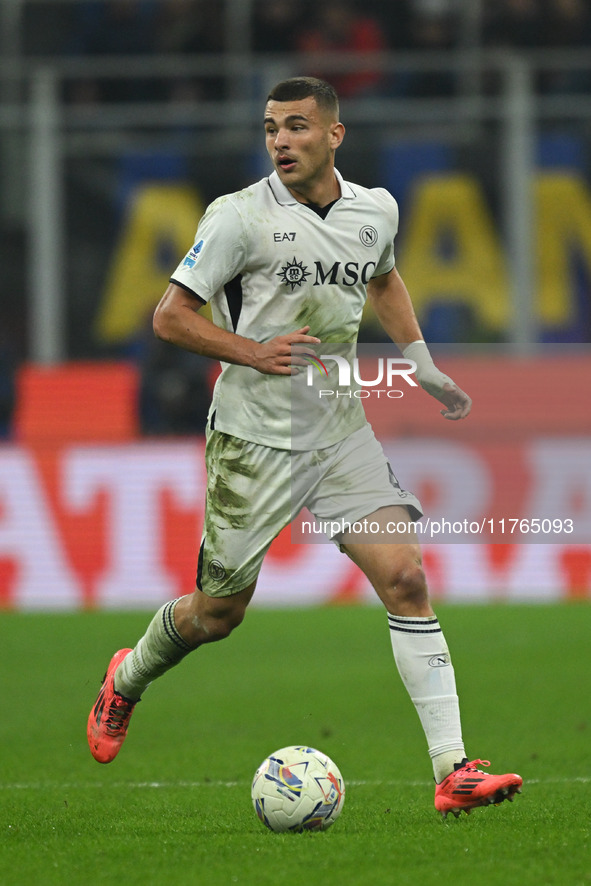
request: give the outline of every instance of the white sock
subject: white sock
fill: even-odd
[[[417,710],[426,738],[436,781],[441,782],[454,768],[454,764],[462,761],[465,757],[461,728],[458,697],[456,691],[455,676],[447,645],[436,616],[420,617],[405,617],[388,614],[388,618],[395,661],[402,680]]]
[[[174,612],[178,598],[165,604],[154,616],[144,636],[140,639],[135,647],[120,664],[115,674],[114,685],[117,692],[132,700],[138,699],[151,682],[179,663],[193,648],[185,642],[176,629],[174,618]]]

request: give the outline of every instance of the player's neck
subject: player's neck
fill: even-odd
[[[316,182],[300,189],[292,188],[288,188],[293,197],[299,202],[306,204],[311,203],[321,208],[339,199],[341,195],[341,189],[333,170],[331,170],[331,174],[321,181]]]

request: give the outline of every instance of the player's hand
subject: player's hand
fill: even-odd
[[[451,381],[445,383],[441,392],[437,397],[446,407],[446,409],[441,410],[441,415],[448,420],[456,420],[466,418],[471,411],[472,401],[470,397],[454,383]]]
[[[252,367],[264,374],[290,375],[298,373],[298,366],[309,366],[306,356],[316,357],[314,349],[305,346],[321,343],[319,338],[308,334],[310,327],[304,326],[290,333],[276,337],[267,342],[261,343],[256,343],[253,354]]]
[[[467,417],[470,412],[472,404],[471,398],[462,390],[446,375],[438,370],[432,363],[423,372],[417,371],[417,379],[419,383],[429,394],[443,403],[446,408],[441,411],[441,415],[448,420],[457,420]]]

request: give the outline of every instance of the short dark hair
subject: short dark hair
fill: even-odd
[[[287,79],[280,82],[272,89],[268,96],[267,101],[276,101],[280,102],[295,101],[310,97],[314,98],[318,107],[334,116],[335,120],[339,120],[339,102],[337,92],[331,84],[318,78],[301,76]]]

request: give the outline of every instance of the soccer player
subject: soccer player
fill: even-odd
[[[344,530],[333,539],[366,575],[386,608],[395,662],[424,728],[435,777],[435,807],[444,815],[513,798],[523,782],[517,774],[493,775],[476,768],[489,762],[468,759],[464,750],[453,667],[442,631],[430,603],[413,521],[422,516],[419,500],[400,487],[358,401],[338,402],[323,430],[306,448],[294,440],[292,385],[317,344],[355,343],[364,303],[368,297],[387,334],[416,365],[416,379],[443,407],[442,416],[452,421],[467,417],[472,400],[435,367],[418,325],[407,290],[395,266],[393,245],[398,223],[397,203],[388,192],[345,182],[333,164],[344,135],[334,88],[320,79],[301,77],[282,81],[269,93],[264,118],[266,146],[275,171],[254,185],[214,201],[200,221],[194,245],[177,268],[153,318],[156,336],[193,352],[222,361],[223,370],[215,387],[207,428],[206,463],[208,477],[204,528],[198,559],[196,591],[163,605],[134,649],[121,649],[113,656],[88,721],[88,740],[93,757],[104,764],[113,760],[124,741],[135,704],[151,682],[202,645],[224,639],[243,619],[265,554],[274,538],[305,505],[321,521],[339,521]],[[378,542],[345,528],[365,518],[381,527],[400,523],[401,532]],[[210,301],[213,323],[197,312]]]

